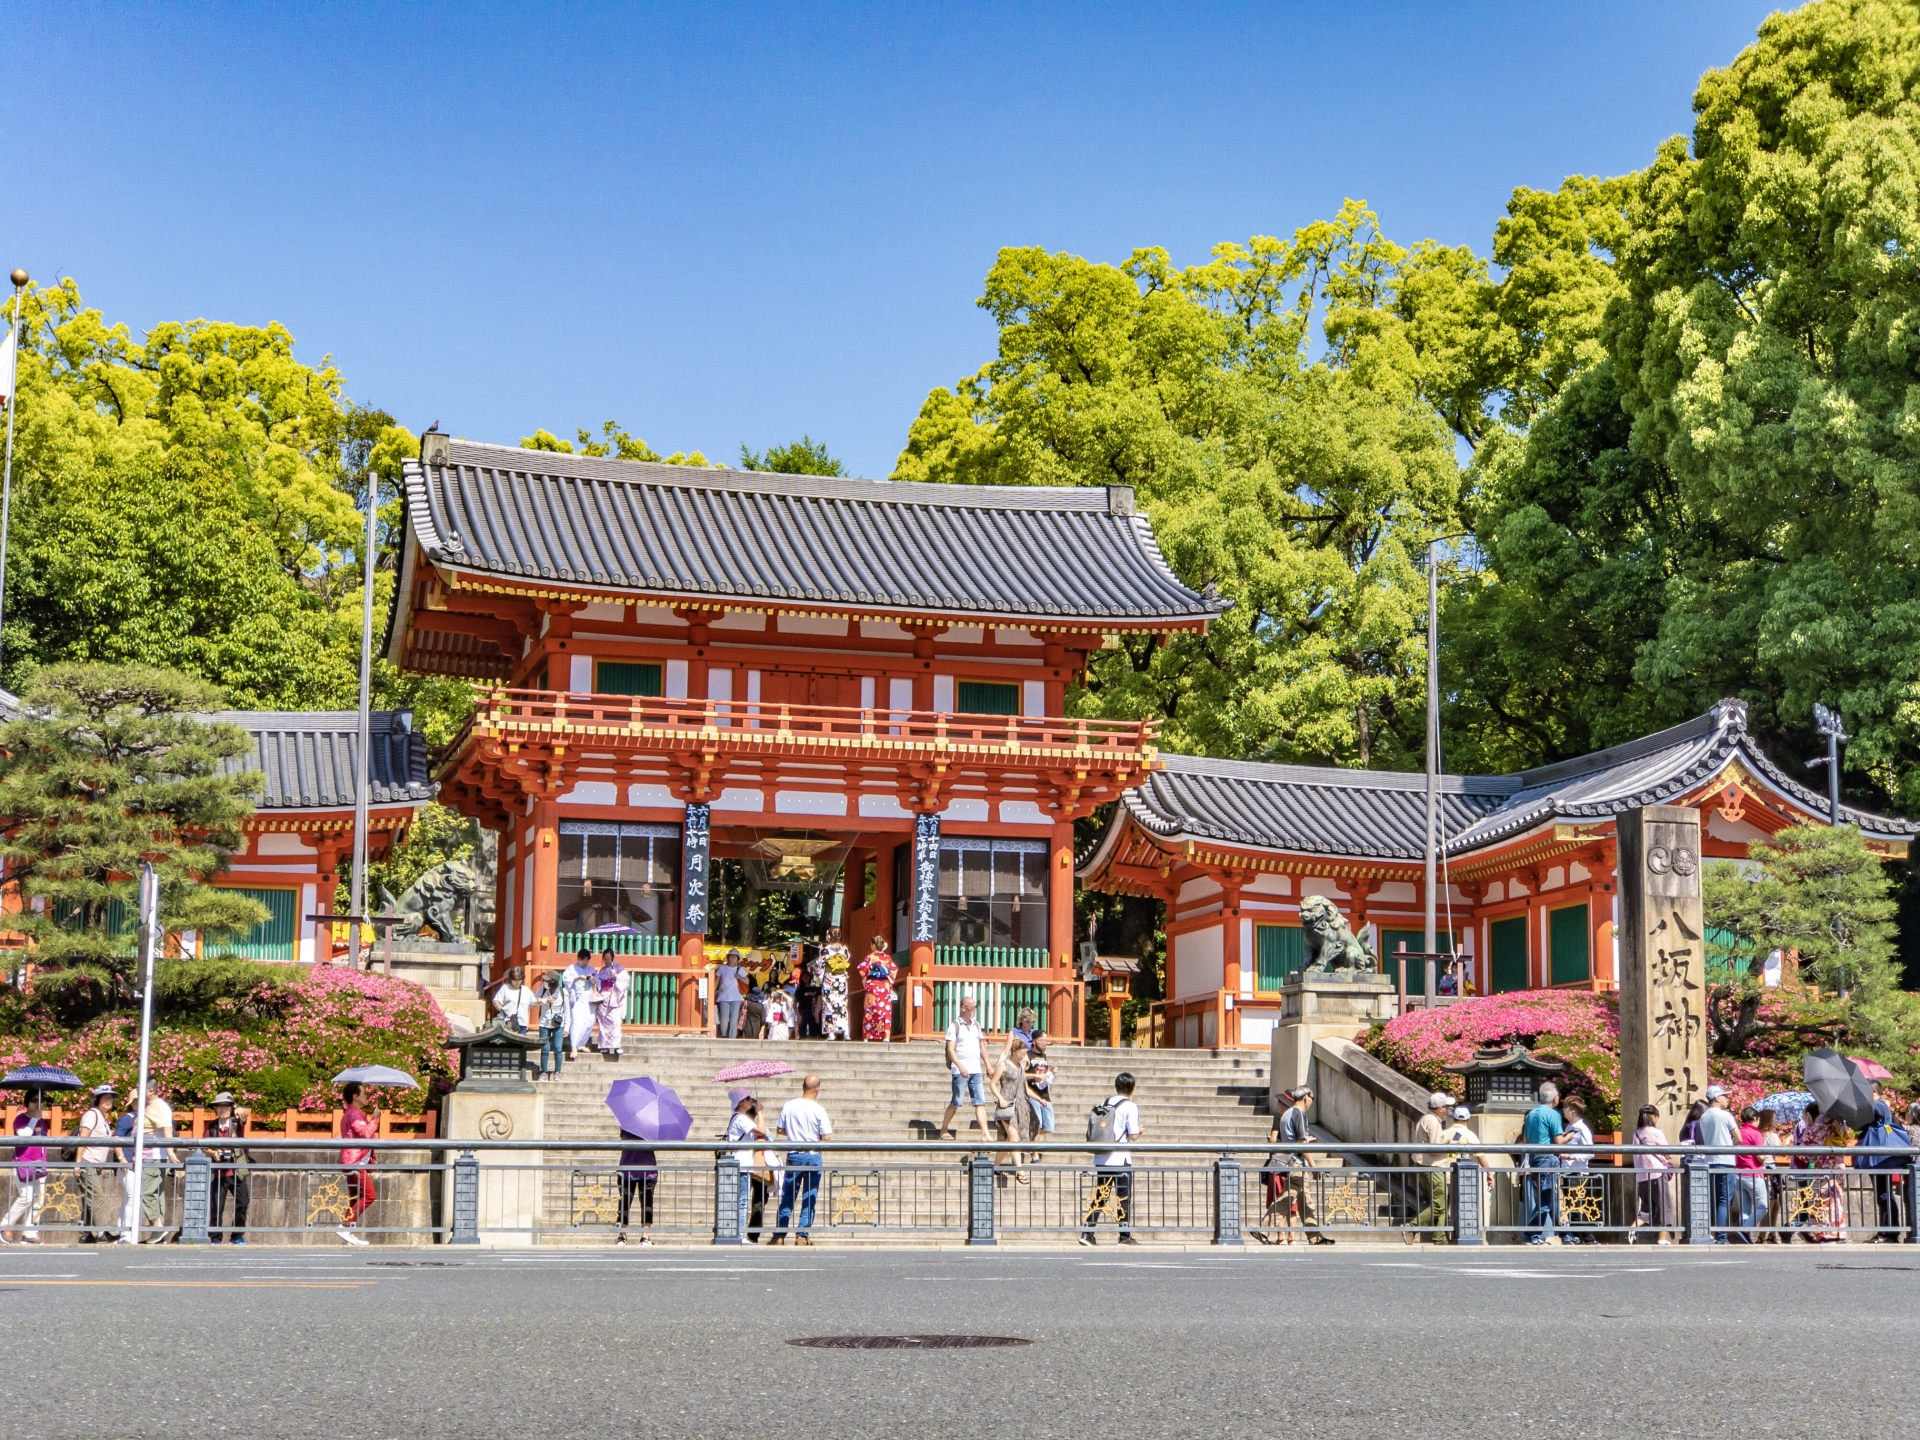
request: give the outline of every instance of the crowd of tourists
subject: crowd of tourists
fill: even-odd
[[[159,1088],[150,1085],[144,1111],[136,1120],[137,1100],[122,1109],[116,1086],[95,1085],[70,1144],[56,1147],[75,1163],[79,1184],[79,1243],[135,1244],[178,1241],[180,1227],[169,1224],[164,1180],[181,1158],[181,1150],[167,1143],[177,1138],[173,1106]],[[233,1142],[203,1147],[209,1161],[208,1239],[213,1243],[245,1244],[252,1199],[250,1177],[253,1159],[245,1144],[248,1115],[229,1091],[211,1097],[212,1115],[199,1138]],[[21,1144],[13,1152],[16,1186],[13,1202],[0,1222],[0,1244],[38,1244],[48,1195],[50,1144]],[[350,1145],[339,1152],[344,1200],[337,1235],[350,1246],[367,1245],[357,1223],[376,1199],[372,1149]],[[363,1086],[351,1082],[342,1088],[341,1140],[376,1139],[379,1121],[362,1106]],[[32,1092],[11,1126],[15,1137],[52,1137],[40,1093]]]
[[[1627,1240],[1668,1244],[1679,1231],[1679,1169],[1689,1149],[1700,1149],[1709,1174],[1713,1243],[1845,1242],[1850,1230],[1845,1169],[1871,1171],[1874,1202],[1873,1243],[1897,1242],[1905,1237],[1905,1160],[1898,1156],[1855,1153],[1861,1148],[1909,1147],[1920,1126],[1920,1101],[1898,1119],[1876,1083],[1872,1123],[1858,1133],[1811,1101],[1791,1124],[1774,1111],[1749,1105],[1736,1109],[1726,1088],[1712,1084],[1691,1107],[1676,1136],[1666,1135],[1656,1107],[1642,1107],[1628,1143],[1648,1149],[1633,1156],[1634,1202]],[[1519,1136],[1523,1144],[1567,1149],[1566,1155],[1535,1154],[1522,1165],[1520,1224],[1533,1245],[1583,1243],[1582,1223],[1604,1212],[1590,1155],[1579,1152],[1594,1143],[1581,1101],[1542,1084]],[[1797,1147],[1819,1149],[1818,1155],[1768,1154]]]

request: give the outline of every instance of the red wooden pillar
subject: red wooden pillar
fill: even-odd
[[[1071,821],[1059,821],[1054,824],[1049,850],[1050,858],[1048,898],[1048,947],[1053,978],[1058,982],[1071,982],[1074,976],[1074,949],[1077,939],[1075,932],[1073,853],[1074,827]],[[1067,1035],[1074,1031],[1070,991],[1053,991],[1046,1024],[1049,1033]],[[1082,1039],[1083,1035],[1073,1034],[1071,1038]]]
[[[1239,904],[1243,880],[1237,874],[1227,874],[1222,881],[1222,919],[1223,973],[1222,988],[1237,998],[1241,992],[1243,963]]]
[[[490,979],[500,979],[510,966],[514,943],[512,927],[518,924],[518,916],[510,914],[510,898],[518,868],[508,862],[507,853],[512,834],[511,821],[508,829],[497,832],[495,919],[495,944]],[[531,986],[537,982],[537,972],[529,970],[525,983]]]
[[[537,800],[533,814],[534,841],[529,862],[534,868],[533,899],[533,939],[530,954],[530,967],[549,968],[556,964],[555,936],[557,928],[557,870],[559,857],[557,804],[551,800]]]

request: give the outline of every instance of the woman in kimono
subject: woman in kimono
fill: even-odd
[[[599,1049],[603,1055],[615,1060],[620,1058],[622,1043],[622,1030],[631,980],[625,968],[610,951],[602,955],[603,966],[596,972],[596,987],[593,999],[593,1011],[597,1027]]]
[[[884,936],[876,933],[869,953],[861,962],[861,979],[863,991],[863,1041],[890,1043],[894,1002],[893,986],[898,976],[898,968],[893,960]]]
[[[826,943],[820,949],[818,962],[821,999],[821,1029],[823,1038],[830,1040],[846,1040],[850,1038],[849,997],[849,980],[852,964],[848,947],[840,941],[840,930],[836,927],[828,930]]]
[[[585,1048],[593,1034],[595,1023],[594,1002],[598,989],[598,976],[591,963],[591,953],[584,949],[579,951],[574,962],[563,972],[561,981],[566,1003],[567,1031],[566,1050],[569,1059]]]

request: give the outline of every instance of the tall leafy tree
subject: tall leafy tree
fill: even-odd
[[[180,674],[147,667],[63,664],[42,671],[24,693],[24,715],[0,728],[0,812],[11,819],[0,849],[18,908],[8,915],[8,928],[21,934],[55,990],[87,985],[111,996],[134,960],[133,924],[140,862],[152,861],[162,883],[162,918],[170,930],[190,929],[215,939],[243,932],[266,917],[265,908],[247,897],[200,883],[224,868],[238,847],[261,777],[232,765],[251,748],[244,729],[198,718],[222,702],[214,687]]]
[[[754,452],[742,443],[740,450],[741,468],[746,470],[834,477],[844,476],[846,472],[841,461],[831,456],[825,444],[804,434],[799,440],[784,445],[772,446],[763,452]]]
[[[952,389],[935,389],[924,403],[895,469],[895,478],[970,483],[1129,484],[1150,514],[1170,563],[1194,587],[1213,587],[1234,606],[1205,636],[1141,641],[1098,654],[1078,706],[1097,713],[1164,717],[1167,742],[1179,749],[1336,763],[1402,765],[1418,752],[1424,692],[1422,545],[1453,522],[1459,473],[1446,423],[1422,389],[1422,360],[1397,301],[1409,256],[1385,238],[1365,205],[1351,201],[1336,217],[1280,238],[1217,246],[1209,262],[1181,269],[1162,249],[1140,249],[1118,267],[1031,248],[1001,251],[979,302],[999,325],[998,356]]]

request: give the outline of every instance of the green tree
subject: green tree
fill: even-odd
[[[1519,191],[1495,243],[1499,296],[1434,284],[1433,315],[1461,317],[1470,337],[1447,350],[1493,357],[1491,367],[1455,363],[1465,393],[1501,419],[1479,447],[1470,481],[1483,574],[1449,605],[1452,753],[1545,761],[1698,713],[1723,694],[1746,698],[1757,730],[1779,748],[1809,746],[1814,701],[1839,708],[1853,733],[1849,784],[1867,803],[1920,808],[1920,477],[1920,403],[1907,338],[1920,319],[1920,10],[1887,0],[1822,0],[1763,22],[1756,42],[1697,86],[1692,138],[1667,141],[1644,171],[1613,181],[1570,180],[1553,200]]]
[[[1335,763],[1402,765],[1418,752],[1423,723],[1425,582],[1415,562],[1428,539],[1452,526],[1460,475],[1446,423],[1422,387],[1427,372],[1400,297],[1409,255],[1383,237],[1365,204],[1350,201],[1334,219],[1306,226],[1286,240],[1264,237],[1216,247],[1208,264],[1178,269],[1161,249],[1139,249],[1120,267],[1030,248],[1001,251],[979,302],[999,325],[998,357],[956,386],[929,394],[895,466],[895,479],[1004,484],[1133,485],[1172,566],[1191,586],[1214,588],[1234,605],[1207,635],[1140,640],[1097,655],[1076,706],[1091,713],[1164,717],[1166,741],[1176,749]]]
[[[1910,1044],[1916,1037],[1915,997],[1900,989],[1901,975],[1894,957],[1894,902],[1884,860],[1869,850],[1857,829],[1810,823],[1790,827],[1750,847],[1751,867],[1716,861],[1705,867],[1703,897],[1707,922],[1722,951],[1760,956],[1776,949],[1797,951],[1801,977],[1844,1002],[1844,1024],[1851,1034],[1911,1065]],[[1739,1055],[1761,1027],[1757,1023],[1761,994],[1754,967],[1721,983],[1717,1003],[1738,1010],[1720,1020],[1724,1053]]]
[[[809,435],[804,434],[799,440],[783,445],[769,447],[765,452],[754,452],[742,443],[740,450],[740,468],[745,470],[834,477],[846,475],[842,462],[830,455],[824,443],[813,441]]]
[[[381,579],[390,591],[401,505],[395,481],[415,441],[387,415],[345,399],[337,371],[299,364],[283,326],[244,327],[212,322],[160,325],[141,340],[84,306],[76,284],[27,290],[4,634],[6,678],[17,684],[37,667],[67,661],[160,666],[218,681],[235,705],[297,709],[351,706],[357,687],[362,526],[356,510],[373,482],[384,486]],[[468,703],[464,692],[433,692],[427,702],[459,709]],[[402,698],[388,673],[380,699]]]
[[[89,986],[110,996],[132,964],[140,862],[152,861],[162,883],[162,919],[170,930],[192,929],[215,939],[240,934],[267,917],[264,907],[240,894],[205,885],[239,847],[260,776],[232,767],[251,747],[242,728],[196,718],[221,704],[217,690],[188,676],[146,667],[65,664],[38,673],[23,698],[24,715],[0,728],[0,812],[12,820],[0,849],[19,908],[8,918],[55,989]]]

